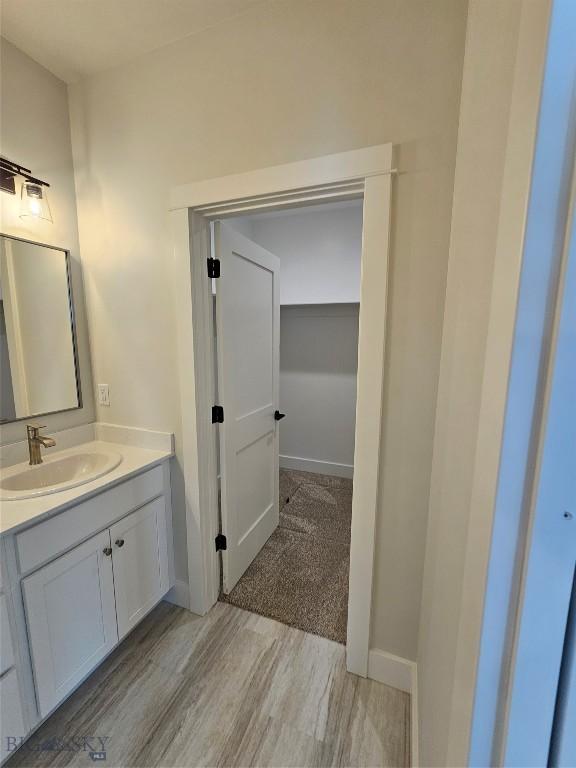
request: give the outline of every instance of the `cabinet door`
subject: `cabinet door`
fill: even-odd
[[[169,589],[164,497],[160,497],[134,512],[111,527],[110,532],[113,550],[113,560],[117,618],[119,639],[123,638],[163,596]]]
[[[117,643],[118,639],[115,610],[113,576],[109,531],[104,531],[34,573],[22,581],[31,651],[40,715],[44,717],[100,662]]]
[[[0,597],[0,675],[16,664],[15,663],[12,642],[6,595],[1,594]]]
[[[16,670],[14,668],[0,678],[0,762],[11,754],[27,734],[27,730],[24,724],[19,687]]]

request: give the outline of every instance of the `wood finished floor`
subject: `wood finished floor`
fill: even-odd
[[[60,709],[30,738],[31,746],[50,745],[51,739],[69,743],[75,737],[107,737],[105,766],[170,767],[223,766],[409,766],[410,702],[408,694],[345,671],[345,649],[340,644],[219,602],[205,618],[162,602]],[[73,766],[94,764],[86,751],[32,750],[25,746],[10,759],[6,766]]]

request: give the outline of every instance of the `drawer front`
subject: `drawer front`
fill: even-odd
[[[110,525],[129,512],[163,493],[163,466],[157,466],[68,509],[43,522],[15,536],[21,574],[27,573],[61,554],[98,531]]]
[[[14,658],[7,606],[7,599],[5,594],[0,595],[0,675],[7,671],[10,667],[14,666]]]
[[[0,761],[8,758],[13,752],[16,746],[21,743],[21,739],[27,735],[24,721],[19,687],[16,673],[13,669],[0,679]]]

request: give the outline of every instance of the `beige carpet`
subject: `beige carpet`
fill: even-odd
[[[291,470],[280,470],[280,524],[229,595],[221,595],[221,600],[312,633],[343,643],[346,638],[352,487],[352,480]]]

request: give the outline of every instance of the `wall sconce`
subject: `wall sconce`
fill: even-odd
[[[15,181],[16,177],[22,177],[20,211],[20,219],[29,217],[53,222],[47,195],[47,189],[50,185],[46,182],[32,176],[30,170],[11,161],[4,157],[0,157],[0,190],[9,194],[16,195],[16,186]]]
[[[20,218],[24,218],[31,217],[41,219],[52,223],[52,218],[46,190],[43,185],[34,180],[26,180],[22,182],[21,191]]]

